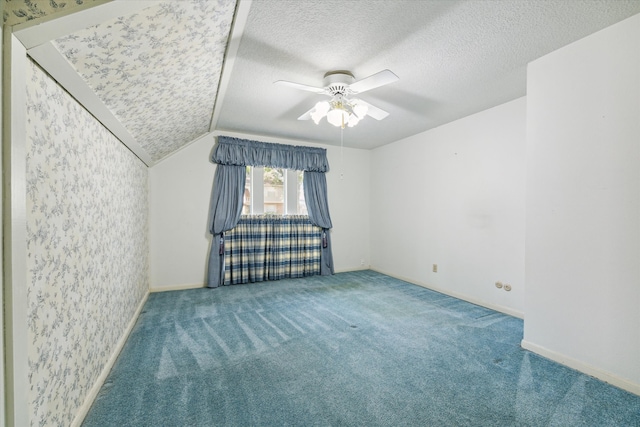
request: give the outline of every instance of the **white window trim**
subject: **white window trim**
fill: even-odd
[[[264,213],[264,167],[255,167],[251,166],[251,190],[250,211],[252,215],[260,215]]]
[[[298,194],[297,175],[298,171],[294,170],[286,169],[284,185],[285,189],[285,216],[291,212],[297,214],[298,208],[297,204],[298,198]]]

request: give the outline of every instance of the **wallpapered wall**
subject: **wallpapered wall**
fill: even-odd
[[[98,0],[0,0],[5,2],[5,9],[3,13],[3,18],[4,24],[10,26],[59,12],[63,10],[69,10],[84,4],[90,4]]]
[[[28,60],[27,85],[27,247],[28,352],[31,425],[69,425],[98,377],[148,289],[148,174],[146,166],[140,161],[34,63]]]

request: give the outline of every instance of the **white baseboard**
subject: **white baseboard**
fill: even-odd
[[[611,373],[607,372],[583,362],[551,350],[530,342],[523,339],[520,346],[525,349],[551,360],[596,378],[605,382],[634,394],[640,395],[640,385]]]
[[[511,309],[511,308],[493,304],[483,301],[477,300],[466,295],[460,294],[436,287],[408,278],[389,273],[375,268],[370,269],[382,274],[420,286],[434,291],[440,293],[477,305],[491,309],[517,318],[524,319],[524,313],[520,311]]]
[[[171,291],[185,290],[194,289],[205,288],[207,285],[204,283],[194,283],[190,284],[181,284],[164,286],[150,287],[149,292],[152,293]],[[362,266],[358,268],[336,270],[335,273],[341,273],[355,271],[368,270],[370,266]]]
[[[360,271],[369,270],[370,268],[370,266],[366,265],[368,266],[360,266],[352,268],[340,269],[336,269],[335,271],[336,275],[338,273],[343,273],[356,271]]]
[[[198,283],[194,284],[181,284],[165,286],[154,287],[150,287],[149,292],[152,293],[162,292],[169,291],[183,290],[203,288],[207,286],[206,284],[202,283]]]
[[[142,299],[119,341],[117,343],[115,348],[103,369],[100,375],[86,397],[83,404],[79,409],[71,425],[73,427],[79,427],[88,413],[94,401],[105,381],[130,334],[149,296],[149,292],[147,292]]]

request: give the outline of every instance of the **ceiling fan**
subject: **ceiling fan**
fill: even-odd
[[[351,96],[395,82],[400,79],[391,70],[384,70],[356,82],[352,73],[344,70],[328,71],[324,76],[323,87],[316,87],[303,84],[280,80],[273,83],[280,85],[324,95],[331,97],[331,101],[319,101],[315,106],[300,116],[297,120],[307,120],[312,119],[317,125],[325,115],[330,124],[344,128],[346,126],[353,127],[367,115],[377,120],[383,120],[389,113],[362,100]]]

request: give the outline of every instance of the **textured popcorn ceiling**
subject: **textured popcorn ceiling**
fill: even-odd
[[[540,0],[497,1],[383,1],[361,0],[344,1],[280,0],[253,1],[217,126],[222,129],[336,144],[340,144],[340,130],[323,121],[318,124],[295,120],[324,96],[274,85],[275,80],[287,80],[320,87],[326,70],[349,69],[358,80],[384,69],[390,69],[400,77],[398,82],[362,94],[361,98],[390,112],[390,116],[380,122],[368,117],[355,127],[344,129],[344,145],[367,149],[392,142],[525,95],[527,63],[548,53],[640,11],[640,1]]]
[[[323,120],[319,125],[295,119],[325,97],[272,84],[277,79],[321,87],[324,73],[331,70],[350,70],[358,80],[387,68],[399,76],[400,81],[366,92],[358,97],[391,113],[381,122],[368,117],[353,128],[344,129],[344,146],[373,149],[525,95],[527,63],[566,45],[640,12],[640,0],[445,0],[237,0],[220,0],[120,1],[106,2],[76,13],[76,21],[53,20],[53,30],[41,31],[49,24],[37,22],[24,32],[29,54],[149,166],[166,157],[211,130],[340,145],[340,130]],[[79,27],[63,32],[68,21]],[[40,39],[42,32],[56,36]]]

